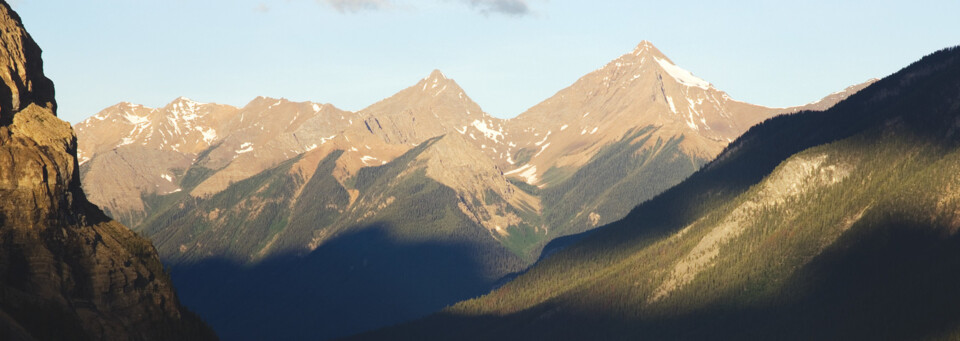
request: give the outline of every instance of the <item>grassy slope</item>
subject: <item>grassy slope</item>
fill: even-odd
[[[657,198],[638,207],[627,218],[597,231],[577,244],[544,261],[514,281],[484,297],[466,301],[429,318],[359,338],[465,339],[521,339],[750,338],[842,339],[847,338],[934,338],[956,335],[960,320],[960,277],[955,270],[960,266],[960,194],[960,154],[956,124],[960,119],[960,49],[938,52],[880,82],[826,112],[811,112],[776,118],[752,129],[703,170]],[[677,274],[691,274],[690,280],[655,300],[657,292]],[[807,177],[790,177],[799,166],[822,158],[822,163]],[[717,252],[700,266],[679,267],[705,250]],[[701,247],[726,230],[735,230],[714,249]],[[771,196],[771,188],[792,195]]]

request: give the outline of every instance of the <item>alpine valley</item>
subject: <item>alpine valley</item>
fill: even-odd
[[[511,336],[511,320],[544,318],[543,326],[557,336],[576,326],[561,321],[572,313],[588,315],[593,303],[611,299],[631,308],[634,301],[660,308],[686,292],[720,296],[733,290],[773,290],[757,283],[787,284],[788,267],[768,276],[729,282],[715,291],[700,291],[702,278],[689,269],[728,276],[711,253],[772,251],[753,242],[787,230],[742,228],[741,220],[763,216],[787,227],[797,214],[788,203],[834,192],[833,182],[879,181],[860,171],[860,163],[880,162],[828,150],[805,152],[779,168],[767,185],[752,186],[795,151],[779,142],[800,132],[772,131],[787,121],[844,119],[840,108],[820,113],[876,81],[856,85],[801,107],[771,108],[740,102],[678,66],[647,41],[514,118],[501,120],[485,113],[455,81],[436,70],[408,88],[355,113],[328,104],[259,97],[240,108],[179,98],[159,109],[123,102],[105,109],[76,125],[80,176],[89,199],[113,217],[154,242],[186,305],[195,310],[225,339],[309,339],[341,337],[419,318],[462,300],[482,295],[520,274],[544,255],[570,244],[598,226],[615,223],[544,262],[492,294],[456,306],[402,330],[416,336],[427,331],[419,326],[451,320],[458,323],[434,331],[482,338]],[[851,209],[824,216],[824,226],[855,226],[887,202],[850,201]],[[626,284],[601,282],[626,267],[637,272],[636,285],[655,294],[619,301]],[[793,143],[809,147],[855,135],[853,129],[836,124],[816,141],[799,139]],[[843,240],[843,228],[800,244],[810,250],[828,250],[833,240]],[[749,138],[737,138],[755,124],[786,114],[757,128]],[[814,265],[816,252],[797,256]],[[524,293],[508,300],[497,298],[505,292]],[[837,143],[834,148],[857,148],[855,142]],[[736,263],[745,274],[760,268]],[[540,329],[521,329],[537,340]],[[742,249],[724,246],[744,238]],[[752,168],[743,165],[754,158],[763,161]],[[557,279],[575,274],[568,283]]]

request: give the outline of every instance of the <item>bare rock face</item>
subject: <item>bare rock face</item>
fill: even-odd
[[[53,83],[42,74],[41,51],[25,31],[16,13],[5,3],[0,3],[0,75],[0,170],[0,339],[121,340],[216,339],[211,331],[195,316],[182,307],[152,245],[123,226],[107,218],[99,208],[88,202],[80,186],[76,149],[76,138],[69,124],[56,117]]]
[[[13,114],[33,103],[55,111],[56,107],[53,82],[44,76],[42,68],[41,50],[21,25],[19,16],[4,3],[0,8],[0,45],[0,75],[5,86],[0,87],[0,126],[10,125]]]

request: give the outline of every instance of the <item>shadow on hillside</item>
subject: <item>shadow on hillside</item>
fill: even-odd
[[[685,312],[681,310],[652,314],[602,304],[587,298],[583,304],[575,305],[549,303],[507,316],[470,316],[438,314],[411,324],[361,335],[353,339],[418,340],[422,339],[497,340],[541,339],[558,340],[679,339],[702,340],[707,339],[848,340],[949,338],[960,336],[960,261],[960,234],[944,234],[945,229],[934,229],[896,221],[846,235],[788,279],[782,291],[775,297],[756,303],[745,297],[724,297],[708,307]]]
[[[322,339],[347,335],[413,319],[438,310],[457,301],[486,293],[496,279],[484,273],[477,246],[465,243],[399,242],[390,237],[390,226],[380,225],[336,237],[306,256],[287,255],[270,258],[250,267],[225,259],[209,259],[195,264],[172,267],[172,278],[184,303],[207,320],[224,340]]]
[[[960,131],[957,127],[957,109],[960,104],[960,50],[955,47],[931,55],[864,89],[825,111],[806,111],[776,116],[754,126],[726,147],[720,155],[681,183],[636,207],[623,219],[594,230],[589,237],[593,242],[583,248],[585,253],[642,245],[640,241],[654,234],[670,234],[689,224],[720,203],[727,202],[759,182],[787,158],[803,150],[841,140],[860,134],[871,134],[875,138],[882,138],[894,128],[901,134],[947,148],[957,148],[960,144]]]

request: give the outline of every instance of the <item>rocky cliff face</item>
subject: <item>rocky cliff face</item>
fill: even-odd
[[[39,48],[25,31],[16,13],[5,2],[0,5],[0,75],[4,84],[0,87],[0,229],[0,339],[98,339],[119,340],[216,339],[199,319],[181,307],[153,246],[122,225],[111,220],[87,200],[80,186],[76,149],[76,139],[69,124],[56,117],[53,83],[43,75]]]
[[[18,15],[4,5],[0,12],[0,26],[2,30],[0,34],[0,72],[4,85],[0,89],[0,126],[6,126],[12,122],[13,114],[33,103],[55,110],[56,106],[53,83],[44,76],[42,69],[41,50],[23,28]]]

